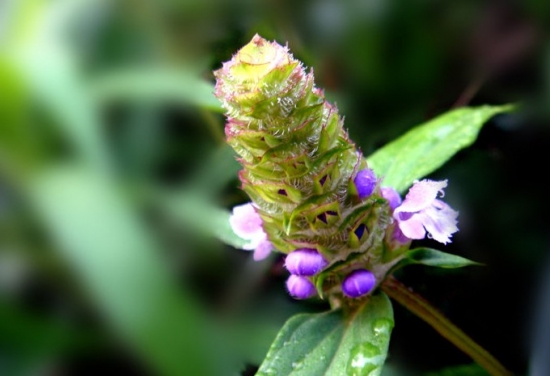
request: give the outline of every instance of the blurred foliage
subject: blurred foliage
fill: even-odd
[[[479,139],[430,177],[450,180],[446,200],[460,211],[460,232],[445,251],[481,262],[487,266],[450,272],[412,266],[398,274],[517,374],[527,374],[533,317],[547,254],[549,226],[544,167],[550,143],[548,122],[550,2],[544,1],[482,1],[328,0],[293,2],[289,1],[3,0],[0,7],[0,375],[74,375],[110,373],[145,375],[254,374],[285,319],[298,312],[317,312],[327,308],[326,302],[295,302],[284,292],[285,273],[277,256],[255,264],[249,254],[224,245],[219,240],[238,246],[225,221],[232,206],[247,200],[237,181],[238,164],[224,144],[223,118],[212,94],[213,71],[256,33],[289,45],[299,59],[315,69],[318,86],[326,88],[329,99],[337,102],[353,140],[368,155],[414,126],[452,108],[464,105],[518,103],[520,111],[495,117],[481,132]],[[390,344],[388,374],[480,374],[478,368],[451,368],[471,361],[416,318],[396,306],[396,324]],[[428,239],[415,245],[430,248]]]

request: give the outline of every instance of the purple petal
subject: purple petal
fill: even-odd
[[[377,181],[376,177],[373,170],[367,168],[358,172],[354,180],[355,187],[356,187],[359,198],[363,199],[371,195],[376,187]]]
[[[403,212],[417,212],[430,206],[437,196],[439,192],[443,192],[443,190],[447,185],[447,180],[441,181],[423,180],[415,183],[409,190],[404,201],[395,211],[396,213]]]
[[[390,187],[382,187],[381,190],[382,197],[386,199],[388,202],[391,209],[394,210],[400,205],[401,205],[402,201],[401,197],[399,194],[394,188]]]
[[[424,211],[424,226],[433,239],[444,244],[451,242],[450,238],[452,234],[458,231],[457,220],[458,213],[451,208],[445,203],[439,200],[435,200],[434,206]]]
[[[410,190],[402,205],[396,208],[393,216],[398,222],[399,228],[406,237],[412,239],[423,239],[427,231],[431,238],[444,244],[448,243],[452,234],[458,231],[457,220],[458,212],[454,211],[451,207],[444,202],[436,198],[439,193],[443,193],[443,189],[447,184],[447,180],[439,182],[426,180],[416,183]]]
[[[274,248],[271,242],[266,238],[260,242],[255,249],[253,256],[254,261],[260,261],[268,257],[271,252]]]
[[[400,216],[398,219],[398,226],[401,231],[407,238],[412,239],[423,239],[427,233],[425,232],[423,219],[425,218],[420,214],[415,214],[406,220],[402,220]]]
[[[259,261],[266,258],[274,248],[272,244],[268,239],[267,235],[264,231],[262,225],[262,219],[256,211],[252,203],[248,203],[234,207],[229,220],[233,231],[240,237],[249,241],[241,247],[245,250],[254,250],[254,260]]]
[[[301,276],[291,275],[288,279],[286,283],[287,288],[291,296],[297,299],[306,299],[312,297],[316,292],[315,287],[311,281],[306,278]]]
[[[232,214],[230,217],[230,223],[233,230],[238,236],[244,239],[253,239],[258,238],[259,234],[263,234],[262,219],[256,211],[251,202],[246,204],[240,205],[233,208]]]
[[[399,226],[395,226],[392,238],[392,240],[399,242],[397,243],[405,244],[411,241],[411,239],[405,236],[401,230]]]
[[[376,284],[376,278],[373,273],[365,269],[359,269],[350,273],[344,280],[342,284],[342,292],[347,296],[351,298],[357,298],[365,295],[369,293],[373,289]]]
[[[291,274],[302,276],[312,276],[320,272],[329,263],[324,258],[316,249],[304,248],[303,249],[299,249],[292,252],[286,257],[285,265]]]

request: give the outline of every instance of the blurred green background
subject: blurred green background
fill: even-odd
[[[414,266],[399,273],[398,277],[423,295],[514,372],[521,375],[542,366],[532,354],[549,352],[541,343],[548,314],[535,312],[549,297],[540,292],[549,252],[549,208],[546,178],[550,140],[548,113],[550,97],[550,3],[546,1],[326,0],[314,1],[190,0],[3,0],[0,4],[0,375],[253,375],[281,325],[296,312],[327,310],[326,302],[296,302],[284,290],[286,275],[279,255],[255,264],[250,254],[224,244],[240,245],[226,223],[230,208],[247,200],[236,177],[239,167],[231,150],[224,145],[223,116],[213,92],[213,73],[256,33],[289,46],[294,55],[315,70],[316,82],[338,106],[352,138],[367,155],[410,128],[452,108],[465,105],[518,103],[518,112],[493,118],[484,128],[478,141],[430,177],[450,180],[446,200],[460,212],[460,231],[445,250],[481,262],[486,266],[449,272]],[[395,305],[396,323],[388,357],[387,375],[484,375],[470,360],[417,318]],[[439,247],[427,239],[423,244]]]

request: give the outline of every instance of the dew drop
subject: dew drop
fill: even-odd
[[[373,324],[373,329],[375,336],[385,335],[389,335],[390,332],[393,325],[392,321],[388,319],[377,319]]]
[[[380,364],[383,360],[383,357],[379,348],[371,343],[366,342],[356,346],[351,350],[349,359],[346,370],[348,375],[364,376],[368,376],[370,373],[379,368]]]

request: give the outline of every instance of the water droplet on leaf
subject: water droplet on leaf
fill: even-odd
[[[389,335],[391,329],[393,325],[392,321],[388,319],[377,319],[373,324],[373,329],[374,333],[376,336],[383,335]]]
[[[381,350],[376,346],[367,342],[354,347],[351,351],[346,371],[347,375],[360,376],[368,376],[373,371],[379,367],[381,360]]]

